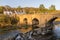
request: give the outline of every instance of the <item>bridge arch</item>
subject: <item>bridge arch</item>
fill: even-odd
[[[26,18],[24,18],[23,21],[26,26],[28,23],[28,19]]]
[[[39,24],[39,20],[36,18],[35,17],[32,21],[32,28],[34,29],[40,27],[38,26]]]
[[[35,19],[32,19],[32,24],[37,25],[39,24],[39,20],[37,18],[33,18]]]

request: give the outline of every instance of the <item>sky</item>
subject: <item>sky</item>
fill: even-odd
[[[26,7],[37,7],[38,8],[40,4],[44,4],[45,7],[48,8],[52,5],[55,5],[56,9],[59,10],[60,10],[60,0],[0,0],[0,6],[3,6],[8,5],[12,7],[19,7],[17,6]]]

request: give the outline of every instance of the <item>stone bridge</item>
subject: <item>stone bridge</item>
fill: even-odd
[[[26,23],[30,25],[34,24],[34,20],[36,23],[37,21],[39,25],[42,25],[51,19],[55,17],[57,17],[59,18],[55,20],[60,20],[59,17],[60,19],[60,14],[17,14],[17,15],[19,18],[20,19],[19,24],[25,24]]]
[[[19,17],[19,21],[18,25],[20,26],[24,24],[27,25],[36,25],[40,27],[45,27],[45,26],[47,22],[55,17],[59,17],[54,21],[60,21],[60,14],[14,14],[15,18],[16,16]],[[21,29],[23,33],[24,32],[31,30],[31,28],[27,28],[29,29]]]

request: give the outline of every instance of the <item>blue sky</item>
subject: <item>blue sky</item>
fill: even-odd
[[[18,7],[16,6],[27,7],[39,7],[40,4],[45,4],[43,5],[47,8],[49,8],[49,6],[53,4],[54,5],[56,6],[56,9],[60,10],[60,0],[0,0],[0,6],[3,6],[8,5],[12,7]]]

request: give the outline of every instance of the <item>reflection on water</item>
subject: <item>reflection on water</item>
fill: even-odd
[[[15,30],[13,31],[8,32],[1,34],[0,35],[0,40],[10,40],[10,38],[16,37],[14,36],[20,32],[19,30]],[[53,30],[55,38],[57,39],[55,40],[59,39],[58,40],[60,39],[60,27],[59,26],[55,26],[55,29]],[[43,36],[42,38],[46,36],[47,35]],[[52,36],[51,34],[49,37]],[[47,38],[48,40],[48,35]],[[54,38],[53,36],[52,38]],[[49,39],[51,40],[51,38]]]
[[[0,40],[8,40],[12,39],[15,35],[19,33],[19,31],[18,30],[14,30],[14,31],[5,32],[2,34],[0,34]]]
[[[60,26],[55,26],[54,33],[56,37],[56,39],[60,39]]]

